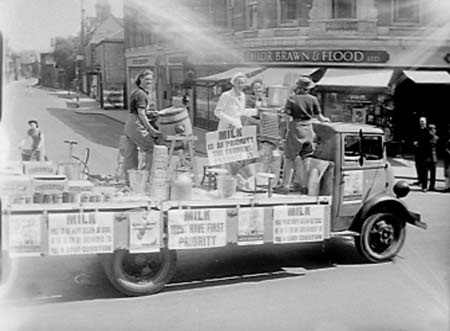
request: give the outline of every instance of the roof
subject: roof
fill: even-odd
[[[250,84],[257,79],[261,79],[265,86],[282,85],[287,86],[291,86],[295,84],[295,80],[299,77],[303,75],[312,75],[320,69],[318,68],[283,68],[268,68],[256,75],[249,79]]]
[[[338,87],[353,87],[358,88],[362,87],[373,88],[388,88],[393,74],[393,70],[379,69],[327,69],[324,75],[316,85],[319,87],[329,86]]]
[[[415,71],[403,70],[404,75],[416,83],[425,84],[450,84],[450,74],[446,71],[428,71],[424,70],[419,71]]]
[[[383,130],[377,127],[370,125],[364,124],[360,124],[344,122],[330,122],[326,123],[314,122],[314,126],[322,126],[330,128],[333,132],[338,133],[359,133],[361,129],[363,133],[368,134],[383,134]]]
[[[242,73],[248,77],[250,77],[264,69],[257,67],[236,67],[223,72],[218,73],[213,75],[202,77],[196,79],[196,85],[214,85],[221,81],[226,81],[231,80],[232,77],[239,72]]]
[[[110,16],[105,20],[97,24],[93,29],[88,32],[86,36],[87,44],[96,44],[106,39],[120,40],[124,38],[124,29],[122,21],[114,16]]]

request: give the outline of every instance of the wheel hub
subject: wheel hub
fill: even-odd
[[[151,278],[157,273],[161,266],[161,262],[160,258],[156,255],[152,254],[138,254],[132,255],[124,262],[124,269],[128,275],[128,276],[136,279]]]
[[[375,239],[374,245],[377,241],[380,245],[387,247],[388,246],[394,241],[395,237],[395,231],[392,225],[388,224],[384,221],[382,221],[376,224],[375,224],[372,232],[373,238],[374,239]]]

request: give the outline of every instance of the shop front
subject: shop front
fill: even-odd
[[[319,47],[315,48],[303,47],[270,48],[265,46],[260,49],[249,49],[243,53],[246,61],[267,67],[282,66],[290,69],[312,66],[321,68],[322,77],[312,77],[317,83],[317,88],[312,92],[319,97],[326,116],[330,117],[332,121],[356,122],[376,125],[385,131],[390,154],[394,155],[413,152],[412,145],[420,116],[426,116],[429,123],[435,123],[438,127],[438,135],[444,137],[450,121],[450,113],[444,109],[450,109],[450,87],[449,76],[450,50],[448,46],[430,46],[418,41],[418,43],[385,45],[373,44],[366,49],[362,48],[356,49],[351,45],[338,49]]]
[[[321,101],[321,105],[325,116],[329,117],[334,122],[350,122],[375,125],[383,128],[392,126],[392,82],[393,70],[367,69],[327,69],[324,75],[317,84],[316,91]]]
[[[413,153],[413,143],[415,135],[418,129],[419,118],[423,116],[426,117],[429,124],[435,124],[437,128],[437,134],[440,138],[438,144],[438,152],[442,154],[443,148],[443,143],[448,134],[448,126],[450,123],[450,97],[450,75],[447,71],[441,70],[403,70],[400,74],[396,85],[394,97],[395,102],[394,125],[396,129],[395,134],[395,139],[403,142],[404,153]]]

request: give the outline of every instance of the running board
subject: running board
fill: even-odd
[[[330,232],[330,237],[340,237],[355,236],[359,236],[360,234],[358,232],[347,230],[343,231],[335,232]]]

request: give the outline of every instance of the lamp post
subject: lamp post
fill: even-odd
[[[84,46],[85,42],[85,17],[84,0],[80,0],[81,13],[80,32],[79,48],[75,59],[76,65],[76,82],[75,86],[76,98],[76,107],[79,108],[79,95],[82,88],[82,76],[83,62],[85,58]]]

